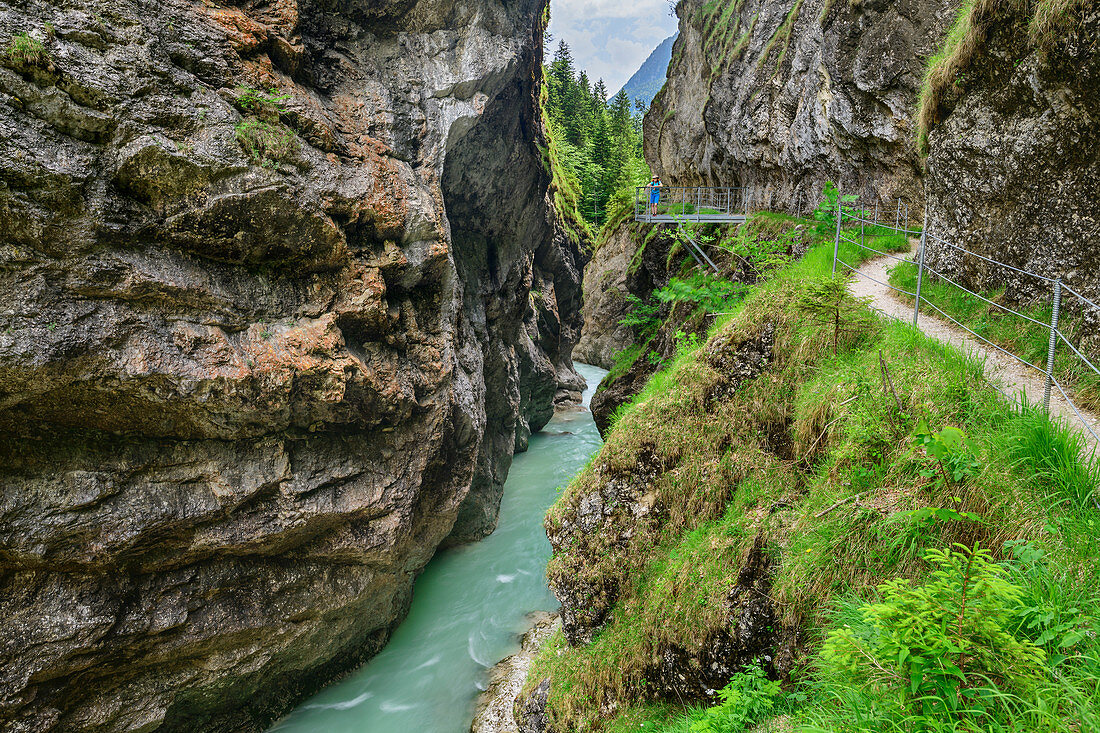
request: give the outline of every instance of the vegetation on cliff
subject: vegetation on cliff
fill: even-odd
[[[1100,646],[1096,632],[1100,516],[1092,502],[1097,466],[1081,458],[1080,436],[1032,409],[1014,410],[985,381],[976,361],[901,324],[881,321],[857,301],[829,297],[832,242],[827,240],[729,303],[705,339],[682,339],[675,358],[618,414],[600,455],[568,486],[546,520],[555,555],[547,571],[563,607],[563,632],[544,648],[529,678],[529,688],[551,679],[545,712],[554,731],[740,731],[745,729],[824,731],[1079,731],[1100,726]],[[879,231],[875,249],[905,250],[909,243]],[[843,260],[858,263],[866,253],[842,242]],[[865,324],[861,329],[837,328],[837,320]]]
[[[987,35],[996,23],[1020,25],[1020,35],[1026,37],[1031,47],[1048,48],[1069,28],[1076,24],[1083,10],[1091,4],[1091,0],[966,0],[959,10],[954,23],[945,38],[939,51],[929,59],[925,76],[919,95],[917,121],[917,148],[923,155],[928,153],[928,133],[939,120],[942,105],[949,104],[953,93],[965,86],[967,69],[982,49]]]
[[[601,79],[592,85],[585,70],[576,70],[569,46],[563,41],[559,45],[552,61],[544,70],[544,112],[555,151],[554,168],[570,190],[574,206],[590,222],[598,224],[622,217],[633,203],[633,187],[647,183],[650,171],[642,159],[640,129],[640,121],[626,92],[621,91],[609,100],[607,89]]]

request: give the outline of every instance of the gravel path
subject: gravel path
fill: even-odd
[[[1042,404],[1047,377],[1040,371],[1029,367],[980,341],[956,326],[922,308],[918,323],[919,328],[927,335],[952,345],[965,352],[975,354],[984,360],[985,376],[1018,401],[1018,395],[1022,390],[1031,404]],[[856,296],[870,298],[872,307],[885,314],[906,322],[912,322],[913,306],[900,300],[891,289],[867,278],[887,283],[890,270],[897,262],[887,257],[878,257],[863,264],[849,282],[849,289]],[[1051,414],[1064,418],[1082,433],[1089,447],[1095,451],[1100,445],[1095,438],[1083,426],[1073,408],[1054,387],[1051,400]],[[1100,436],[1100,415],[1081,408],[1081,413],[1089,423],[1093,431]]]

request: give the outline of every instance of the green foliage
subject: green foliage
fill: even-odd
[[[264,167],[275,167],[280,162],[287,160],[297,149],[297,139],[290,129],[278,122],[266,122],[254,117],[247,117],[235,126],[235,136],[252,161],[258,163]]]
[[[758,660],[733,676],[729,684],[718,692],[721,703],[706,710],[689,728],[689,733],[740,733],[766,718],[774,707],[776,698],[780,691],[780,682],[768,680]]]
[[[653,337],[662,322],[659,317],[660,305],[656,303],[647,303],[634,294],[626,293],[628,308],[625,316],[619,321],[619,325],[632,329],[640,341],[646,341]]]
[[[836,232],[838,201],[841,205],[858,200],[858,195],[841,195],[839,190],[832,181],[826,181],[823,191],[824,198],[813,211],[812,219],[818,222],[816,229],[818,236],[825,237]]]
[[[853,296],[849,290],[845,279],[835,277],[810,279],[804,282],[800,291],[797,307],[815,324],[828,327],[832,333],[832,343],[834,355],[838,354],[842,336],[856,336],[871,329],[874,322],[867,310],[867,300]]]
[[[276,122],[280,115],[286,112],[285,103],[291,98],[291,94],[280,94],[277,89],[273,88],[266,92],[242,85],[235,90],[234,105],[243,112],[268,122]]]
[[[545,110],[548,124],[562,151],[557,161],[564,174],[577,182],[577,208],[587,220],[596,224],[621,220],[634,206],[634,187],[648,182],[649,174],[641,153],[640,116],[634,114],[629,98],[621,91],[609,100],[602,79],[591,85],[586,72],[576,70],[569,46],[563,41],[559,45],[551,63],[545,67]]]
[[[915,444],[938,462],[939,474],[934,470],[928,470],[921,473],[927,477],[936,477],[937,481],[942,480],[950,485],[958,484],[976,476],[980,470],[981,464],[975,456],[976,447],[963,431],[953,426],[946,426],[936,433],[929,429],[925,419],[921,418],[916,429]]]
[[[19,68],[33,67],[46,68],[49,63],[49,55],[42,42],[27,33],[16,33],[10,40],[5,49],[5,55],[8,61]]]
[[[660,302],[671,303],[687,302],[696,304],[709,312],[721,311],[745,293],[745,286],[740,283],[732,282],[705,272],[695,272],[684,278],[672,278],[668,285],[655,291],[654,295]]]
[[[1042,410],[1025,410],[1010,423],[1013,434],[1007,445],[1008,457],[1020,472],[1029,477],[1035,487],[1045,492],[1045,503],[1050,506],[1068,505],[1076,510],[1097,508],[1095,494],[1100,481],[1100,466],[1095,455],[1088,454],[1086,440],[1079,430],[1060,420],[1054,420]]]
[[[925,584],[914,585],[909,579],[897,578],[878,586],[881,600],[861,607],[863,623],[857,627],[848,626],[830,632],[821,650],[821,664],[826,673],[846,677],[855,685],[867,685],[892,697],[904,712],[924,719],[914,730],[942,731],[957,730],[956,721],[971,721],[976,725],[1006,708],[1003,690],[1025,690],[1042,678],[1046,652],[1020,632],[1023,589],[1009,580],[1006,570],[995,563],[989,550],[958,545],[952,550],[931,549],[924,557],[934,568]]]

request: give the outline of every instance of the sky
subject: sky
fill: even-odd
[[[676,32],[677,20],[670,12],[668,0],[551,0],[551,22],[548,30],[554,38],[547,48],[551,58],[560,40],[564,40],[571,48],[577,68],[587,70],[591,82],[603,78],[611,96],[615,94],[662,41]]]

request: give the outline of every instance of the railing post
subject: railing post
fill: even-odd
[[[1062,284],[1061,276],[1054,281],[1053,309],[1048,348],[1046,376],[1047,378],[1044,393],[1044,411],[1049,413],[1049,409],[1053,380],[1054,359],[1057,342]]]
[[[837,217],[837,223],[833,257],[832,272],[835,277],[838,254],[841,229],[841,225],[843,213],[842,208],[842,192],[838,190]]]
[[[919,311],[923,273],[925,257],[927,225],[927,213],[926,211],[918,251],[918,270],[917,285],[915,295],[913,322],[914,327],[918,325]]]
[[[876,194],[875,206],[874,213],[874,218],[875,226],[877,226],[878,217],[879,213],[878,211],[879,203],[877,197],[877,192]]]
[[[899,228],[900,224],[900,219],[901,201],[900,196],[897,200],[897,203],[895,219],[895,232],[897,232]]]

